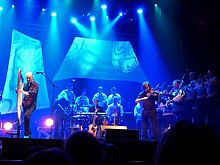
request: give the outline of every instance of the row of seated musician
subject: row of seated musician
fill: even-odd
[[[86,105],[80,106],[76,104],[72,107],[68,106],[68,102],[64,99],[60,99],[55,102],[55,110],[61,112],[60,115],[63,113],[65,115],[69,115],[80,114],[90,112],[95,112],[95,110],[98,110],[98,114],[100,112],[107,113],[108,116],[110,116],[114,117],[115,115],[119,116],[123,116],[123,111],[124,113],[123,107],[122,105],[118,103],[118,97],[114,97],[113,102],[108,106],[106,110],[102,107],[104,106],[99,105],[99,101],[98,99],[94,99],[92,105],[88,104]]]
[[[56,102],[61,102],[59,103],[64,109],[68,107],[69,107],[75,110],[79,110],[86,111],[90,105],[89,102],[90,102],[89,99],[86,94],[87,94],[87,91],[84,89],[81,90],[81,95],[77,97],[76,96],[73,90],[73,86],[71,84],[67,86],[67,89],[62,90],[55,101]],[[113,103],[114,97],[117,97],[118,99],[118,103],[121,104],[121,96],[117,91],[116,87],[112,87],[111,90],[111,94],[110,94],[107,96],[103,91],[103,87],[101,86],[98,87],[98,92],[93,95],[92,100],[93,103],[95,99],[98,100],[99,100],[99,105],[101,106],[106,110],[109,105]]]

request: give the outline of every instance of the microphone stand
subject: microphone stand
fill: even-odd
[[[44,74],[44,72],[40,72],[41,74],[45,76],[45,77],[52,85],[52,102],[51,117],[54,122],[54,99],[55,101],[54,97],[55,87],[57,87],[53,81]],[[53,123],[50,128],[50,134],[49,139],[52,139],[53,125]]]
[[[185,80],[186,76],[187,72],[188,74],[188,70],[187,68],[184,74],[183,74],[179,88],[181,88]]]

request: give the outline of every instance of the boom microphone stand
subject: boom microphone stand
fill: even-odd
[[[47,80],[52,84],[52,102],[51,117],[54,122],[54,99],[55,101],[54,96],[55,87],[57,87],[53,81],[44,74],[44,72],[36,72],[36,74],[40,74],[44,75]],[[50,128],[50,134],[49,138],[52,139],[53,125],[53,123]]]

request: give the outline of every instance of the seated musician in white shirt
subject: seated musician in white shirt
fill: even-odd
[[[120,125],[121,121],[121,117],[123,116],[123,107],[122,105],[118,103],[118,97],[114,97],[114,99],[113,103],[109,105],[106,111],[106,112],[108,116],[108,123],[112,124],[111,123],[113,124],[111,125]]]

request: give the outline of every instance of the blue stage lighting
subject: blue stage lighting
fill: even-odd
[[[57,13],[56,12],[52,12],[51,15],[53,17],[57,16]]]
[[[139,14],[143,13],[143,9],[138,9],[137,12]]]
[[[101,9],[104,9],[102,10],[107,9],[107,5],[105,4],[104,3],[101,7]]]
[[[90,21],[95,21],[95,17],[93,16],[91,16],[90,19]]]

